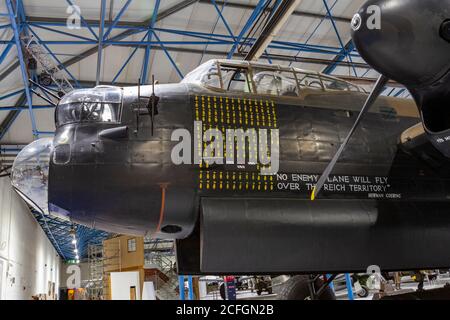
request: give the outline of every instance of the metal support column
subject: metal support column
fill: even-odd
[[[327,12],[328,17],[329,17],[337,37],[340,45],[342,49],[342,53],[344,54],[346,58],[348,58],[350,63],[353,64],[353,62],[352,58],[350,54],[353,49],[353,45],[351,41],[350,42],[350,47],[348,48],[345,46],[340,35],[335,22],[329,6],[328,5],[327,0],[323,0],[324,5]],[[357,77],[358,75],[355,67],[352,64],[352,68],[355,75]]]
[[[241,31],[238,36],[235,43],[234,42],[233,46],[227,56],[227,59],[231,59],[233,56],[242,39],[245,34],[255,22],[262,12],[266,4],[266,0],[260,0],[249,18]]]
[[[20,66],[23,83],[24,83],[26,99],[28,104],[29,111],[32,128],[34,138],[38,138],[38,133],[35,119],[33,111],[32,98],[31,92],[29,86],[28,75],[24,60],[20,38],[20,35],[15,16],[12,6],[11,0],[6,0],[6,3],[11,23],[11,26],[13,30],[15,43],[17,51],[18,58]]]
[[[222,21],[225,27],[229,34],[232,38],[235,43],[236,41],[236,39],[230,26],[224,17],[215,0],[211,0],[211,2],[215,8],[217,12],[219,17]],[[225,1],[223,5],[224,7],[227,1]]]
[[[188,299],[190,300],[194,300],[193,282],[192,276],[188,276]]]
[[[351,274],[346,273],[345,275],[346,283],[348,294],[348,299],[350,300],[354,300],[354,296],[353,292],[352,281],[350,275]]]
[[[185,277],[183,276],[179,276],[179,290],[180,300],[185,300]]]
[[[97,87],[100,83],[100,77],[102,60],[103,42],[104,25],[105,17],[106,4],[106,0],[101,0],[100,24],[98,42],[98,56],[97,61],[96,82]]]
[[[329,287],[333,290],[334,293],[335,290],[333,282],[332,281],[329,283]],[[326,274],[327,280],[331,278],[332,276],[331,274],[327,274],[327,276]]]
[[[183,74],[171,56],[169,52],[160,39],[156,33],[154,33],[155,38],[156,38],[159,43],[161,48],[172,65],[180,78],[181,79],[185,78]]]
[[[153,33],[153,29],[156,23],[157,18],[160,4],[160,0],[156,0],[149,28],[147,35],[147,42],[148,42],[145,48],[144,62],[142,71],[141,80],[141,84],[146,84],[148,80],[148,66],[150,58],[150,53],[151,46],[150,44],[152,40]]]
[[[301,0],[287,0],[280,3],[276,10],[272,15],[270,19],[265,26],[260,35],[253,44],[250,50],[246,55],[245,60],[250,61],[259,59],[264,52],[269,46],[275,36],[286,22],[292,13],[296,8],[299,4]]]

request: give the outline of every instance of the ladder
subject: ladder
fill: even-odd
[[[65,73],[59,68],[57,63],[51,58],[49,53],[47,53],[45,49],[34,36],[28,36],[22,38],[22,42],[24,47],[29,54],[40,64],[44,72],[49,75],[53,82],[58,88],[58,90],[65,94],[73,90],[74,88],[65,75]]]
[[[179,293],[177,292],[178,282],[178,275],[177,275],[174,263],[174,242],[165,240],[145,238],[144,243],[145,253],[144,251],[145,265],[154,269],[158,270],[151,280],[154,282],[156,299],[160,300],[179,300]]]
[[[155,294],[158,300],[179,300],[179,293],[177,292],[177,288],[179,285],[178,280],[178,276],[175,271],[176,270],[171,270],[168,272],[164,272],[168,279],[166,282],[157,285],[155,292]]]

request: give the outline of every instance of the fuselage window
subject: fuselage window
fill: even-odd
[[[64,125],[69,123],[86,122],[116,123],[120,122],[120,109],[122,97],[122,90],[116,87],[99,86],[92,89],[82,89],[73,91],[65,95],[56,109],[56,126]]]
[[[324,88],[321,80],[319,76],[314,74],[297,74],[298,81],[301,88],[318,89],[323,90]]]
[[[117,122],[116,113],[114,109],[113,104],[107,103],[83,103],[82,106],[82,115],[81,120],[85,121],[102,122]]]
[[[266,70],[257,68],[253,68],[253,81],[255,85],[257,93],[267,95],[290,96],[298,96],[298,89],[296,80],[294,74],[291,72],[284,71]]]
[[[57,122],[58,126],[70,123],[79,122],[118,122],[119,104],[112,103],[92,102],[75,102],[73,103],[59,105],[57,109]]]
[[[221,70],[220,70],[222,78],[224,89],[228,91],[239,92],[243,92],[247,93],[252,92],[251,86],[251,82],[249,77],[248,70],[244,68],[237,68],[225,66],[221,66]]]
[[[279,95],[282,96],[298,96],[299,91],[298,93],[297,81],[293,73],[285,71],[281,71],[276,73],[276,76],[280,77],[279,86]]]
[[[261,94],[274,95],[278,95],[281,87],[281,80],[280,78],[275,76],[272,72],[268,71],[263,71],[259,72],[255,71],[253,78],[257,92],[257,93]]]
[[[217,64],[215,60],[211,60],[201,65],[189,73],[185,76],[181,83],[195,83],[199,82],[206,85],[217,88],[221,88],[220,81]]]
[[[327,90],[345,91],[349,91],[350,90],[348,85],[346,82],[335,79],[323,77],[322,80],[322,81],[324,85]]]
[[[349,90],[353,92],[360,92],[359,88],[355,85],[351,84],[348,84]]]
[[[201,82],[208,86],[214,87],[217,88],[221,88],[220,78],[217,67],[214,64],[214,66],[210,68],[206,74],[205,74],[201,80]]]

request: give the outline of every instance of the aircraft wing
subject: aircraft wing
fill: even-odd
[[[433,145],[427,136],[422,123],[419,123],[404,131],[400,137],[400,142],[401,146],[405,151],[414,156],[424,161],[434,169],[443,169],[448,165],[448,161]]]

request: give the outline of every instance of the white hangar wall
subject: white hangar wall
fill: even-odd
[[[0,181],[0,300],[30,300],[34,294],[49,294],[49,288],[54,282],[55,293],[58,294],[60,265],[60,258],[56,251],[22,199],[12,189],[9,177],[2,177]]]

